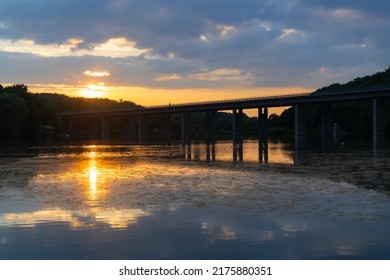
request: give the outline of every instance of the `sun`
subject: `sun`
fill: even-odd
[[[81,96],[85,98],[98,98],[104,96],[108,89],[105,85],[104,83],[100,83],[96,85],[94,84],[90,84],[85,88],[79,90],[80,97]]]

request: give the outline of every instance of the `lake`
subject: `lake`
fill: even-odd
[[[269,142],[268,161],[258,162],[258,142],[245,140],[241,158],[233,160],[234,150],[230,142],[219,142],[215,147],[215,157],[207,157],[206,146],[200,142],[185,150],[180,144],[139,146],[135,145],[78,145],[28,148],[28,156],[0,158],[0,259],[255,259],[390,259],[390,151],[374,152],[368,147],[339,147],[327,153],[317,149],[301,152],[295,151],[291,144],[280,142]]]

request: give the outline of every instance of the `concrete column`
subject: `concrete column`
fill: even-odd
[[[147,143],[148,138],[147,121],[147,117],[144,115],[138,115],[138,139],[139,145],[142,145]]]
[[[265,107],[263,108],[259,108],[258,110],[259,130],[259,161],[262,162],[268,162],[268,109],[269,108]]]
[[[243,161],[243,110],[241,109],[234,109],[233,112],[233,161],[235,162],[239,161]]]
[[[380,149],[384,148],[385,142],[385,112],[384,99],[380,98],[377,98],[373,99],[372,107],[373,115],[373,146],[374,150]]]
[[[109,119],[106,117],[101,117],[101,139],[104,140],[109,140],[110,138],[111,132]]]
[[[305,148],[306,144],[306,122],[305,109],[305,105],[303,104],[295,104],[295,145],[297,150]]]
[[[72,119],[68,119],[67,122],[67,130],[66,130],[69,136],[69,138],[71,138],[72,139],[75,135],[74,136],[75,132],[74,121]]]
[[[243,143],[243,110],[241,109],[234,109],[233,112],[233,145],[237,145],[238,144],[242,145]]]
[[[207,111],[206,114],[206,159],[209,161],[215,161],[216,159],[215,147],[216,139],[216,111]]]
[[[207,110],[206,115],[206,138],[207,145],[214,144],[215,144],[216,138],[216,112],[214,111],[208,111]]]
[[[127,116],[123,118],[123,139],[126,140],[135,140],[137,139],[136,134],[136,119],[132,118],[134,117]]]
[[[333,130],[332,118],[331,109],[331,104],[329,103],[322,103],[321,106],[321,130],[322,146],[324,150],[326,150],[332,146],[333,138],[332,140]]]
[[[167,114],[163,114],[162,118],[163,122],[162,126],[163,128],[163,134],[164,140],[166,144],[170,143],[171,139],[171,114],[169,113],[165,113]]]
[[[88,138],[90,139],[94,139],[99,138],[99,118],[95,117],[93,119],[92,117],[88,123]],[[109,140],[109,137],[108,138]]]
[[[192,132],[191,123],[191,112],[183,112],[182,115],[182,144],[185,145],[191,145],[191,136]]]

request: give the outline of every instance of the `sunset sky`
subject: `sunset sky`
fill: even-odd
[[[345,82],[354,78],[384,70],[390,63],[390,2],[386,0],[356,0],[352,1],[330,0],[133,0],[0,0],[0,84],[26,83],[32,92],[50,92],[65,93],[72,96],[99,97],[130,100],[142,105],[151,105],[221,99],[242,98],[255,96],[305,92],[336,82]]]

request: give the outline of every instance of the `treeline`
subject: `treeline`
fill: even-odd
[[[28,90],[28,86],[23,83],[4,87],[0,85],[0,142],[16,143],[20,142],[33,143],[39,143],[44,136],[45,129],[50,128],[56,133],[60,133],[64,131],[63,124],[60,115],[61,112],[98,110],[119,108],[124,107],[140,107],[132,102],[124,101],[119,102],[107,99],[90,99],[78,97],[71,97],[64,95],[43,93],[33,94]]]
[[[370,137],[372,132],[372,106],[371,102],[349,102],[347,103],[340,103],[332,104],[332,119],[333,123],[338,123],[341,127],[343,134],[358,134]],[[317,90],[312,94],[340,91],[339,90],[380,87],[390,86],[390,66],[388,69],[368,76],[355,78],[355,79],[344,84],[335,83]],[[270,115],[270,134],[277,135],[283,135],[287,133],[293,133],[294,129],[294,107],[284,111],[280,116],[274,115]],[[321,110],[319,106],[308,106],[306,110],[307,130],[311,132],[319,133],[321,126]],[[385,117],[386,131],[390,131],[390,103],[387,99],[385,103],[386,108]]]
[[[55,134],[61,134],[67,132],[62,121],[60,114],[64,112],[93,111],[121,108],[141,108],[141,106],[129,101],[116,101],[107,99],[95,98],[70,97],[62,94],[38,93],[30,93],[26,84],[18,84],[4,87],[0,84],[0,143],[16,144],[20,143],[31,144],[37,144],[44,143],[45,133],[48,129]],[[220,139],[227,139],[231,138],[232,125],[232,114],[222,112],[218,112],[216,120],[217,134]],[[201,113],[194,113],[192,116],[192,129],[193,139],[205,139],[206,117]],[[150,140],[158,140],[162,138],[162,125],[160,116],[150,116],[148,119],[148,128]],[[255,136],[257,132],[257,118],[250,118],[244,114],[244,128],[247,137]],[[178,114],[172,116],[171,125],[173,139],[179,140],[181,136],[181,116]],[[111,122],[111,137],[120,139],[123,135],[123,126],[120,118],[116,119],[114,118]],[[82,131],[88,129],[88,120],[78,122],[80,140],[89,136]]]

